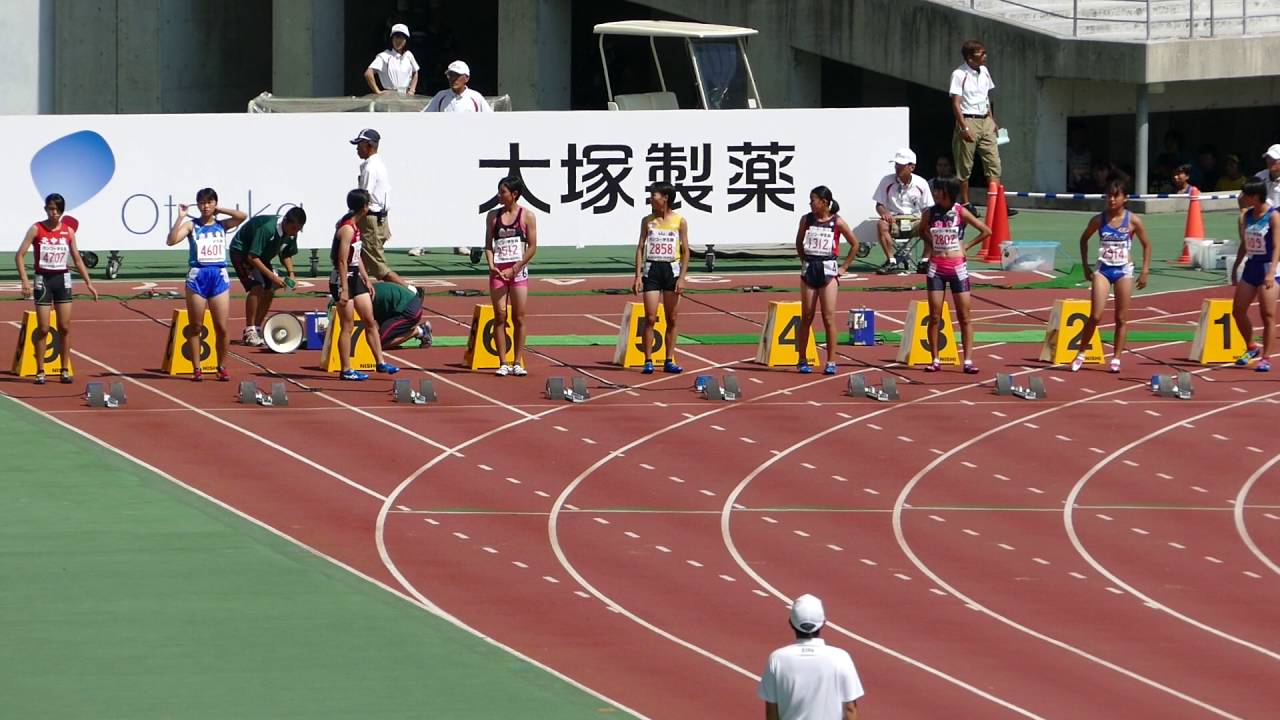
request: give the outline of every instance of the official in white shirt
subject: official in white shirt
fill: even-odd
[[[1266,183],[1267,203],[1273,207],[1280,207],[1280,144],[1272,144],[1263,155],[1267,168],[1257,173],[1254,177]]]
[[[447,67],[446,76],[450,87],[437,93],[427,105],[422,112],[494,112],[483,95],[469,88],[470,70],[466,62],[460,60],[456,60]]]
[[[388,216],[388,206],[391,186],[387,169],[379,152],[380,135],[376,130],[365,128],[351,142],[356,148],[358,157],[362,160],[359,168],[358,187],[369,192],[371,199],[368,213],[357,222],[361,237],[362,263],[370,277],[399,284],[411,289],[417,289],[389,268],[385,260],[384,247],[391,237]]]
[[[415,95],[418,78],[419,66],[412,52],[406,49],[409,36],[409,28],[404,24],[394,24],[390,36],[391,47],[378,54],[366,69],[364,76],[372,93],[387,92],[396,92],[407,95]]]
[[[797,641],[770,654],[758,688],[758,695],[765,703],[766,720],[857,720],[857,700],[865,694],[852,658],[846,651],[828,646],[818,637],[825,620],[823,605],[816,596],[805,594],[796,599],[790,613],[790,623]]]
[[[873,196],[878,217],[878,231],[879,243],[886,256],[886,263],[876,271],[882,275],[894,274],[900,271],[910,272],[911,268],[899,268],[895,255],[892,240],[894,236],[909,238],[915,235],[922,212],[933,205],[931,189],[927,181],[914,173],[917,157],[910,148],[901,148],[893,155],[894,172],[887,175],[879,182]],[[909,225],[896,226],[903,216],[915,216],[915,221]]]
[[[975,152],[982,161],[988,182],[1000,179],[1001,165],[997,141],[999,126],[994,115],[994,107],[989,95],[995,86],[992,76],[985,64],[987,56],[985,47],[980,41],[968,40],[962,47],[964,62],[952,73],[949,92],[955,121],[952,146],[958,177],[961,183],[960,202],[972,210],[969,201],[969,178],[972,172]]]

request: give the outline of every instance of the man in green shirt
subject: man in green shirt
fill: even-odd
[[[431,346],[432,336],[431,323],[422,320],[423,308],[421,295],[395,282],[377,282],[374,286],[372,296],[373,313],[379,327],[381,341],[383,350],[395,348],[412,339],[421,339],[423,348]]]
[[[242,340],[246,346],[264,346],[260,330],[265,320],[277,289],[296,286],[296,277],[292,259],[298,252],[297,235],[306,223],[306,214],[302,207],[293,207],[281,218],[274,215],[261,215],[253,217],[243,224],[229,246],[230,260],[242,285],[247,292],[245,310],[246,326]],[[278,255],[289,276],[286,280],[273,270],[271,260]]]

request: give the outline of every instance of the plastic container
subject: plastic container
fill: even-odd
[[[1239,247],[1238,239],[1223,240],[1219,239],[1189,240],[1192,267],[1204,270],[1225,270],[1233,262]]]
[[[1041,241],[1003,241],[1001,245],[1001,267],[1007,271],[1023,271],[1049,273],[1054,271],[1057,250],[1059,246],[1059,242]]]

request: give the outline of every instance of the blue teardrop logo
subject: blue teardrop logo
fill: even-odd
[[[115,168],[114,154],[106,140],[96,132],[85,130],[66,135],[46,145],[33,156],[31,163],[31,177],[41,197],[57,192],[65,198],[67,210],[83,205],[107,185],[113,176]]]

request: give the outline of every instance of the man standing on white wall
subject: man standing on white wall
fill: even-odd
[[[816,596],[805,594],[796,599],[790,613],[790,623],[797,641],[771,653],[758,688],[758,695],[765,703],[766,720],[857,720],[857,700],[864,694],[861,682],[850,655],[843,650],[826,645],[818,636],[826,620],[823,605]]]
[[[391,187],[386,167],[379,153],[380,135],[376,130],[367,128],[360,131],[356,138],[350,141],[356,148],[358,156],[362,161],[359,169],[358,186],[370,193],[371,200],[368,214],[359,221],[363,264],[369,275],[377,280],[393,282],[414,289],[407,281],[390,269],[385,260],[384,247],[391,237],[388,219],[388,204]]]

